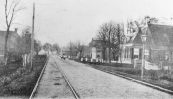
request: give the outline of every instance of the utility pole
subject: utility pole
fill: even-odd
[[[34,46],[34,26],[35,12],[35,3],[33,3],[33,13],[32,24],[32,28],[31,41],[31,70],[33,70],[33,60]]]

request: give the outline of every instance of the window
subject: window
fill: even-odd
[[[134,48],[134,60],[135,58],[139,59],[139,54],[140,50],[138,48]]]

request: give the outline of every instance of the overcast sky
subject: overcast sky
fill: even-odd
[[[69,41],[74,41],[79,40],[86,44],[88,44],[91,40],[95,36],[100,25],[103,23],[111,21],[111,20],[117,22],[122,22],[124,18],[133,19],[138,19],[143,17],[146,15],[153,16],[151,17],[165,18],[169,19],[169,18],[173,17],[173,0],[21,0],[20,5],[25,5],[26,9],[19,12],[17,19],[13,22],[21,24],[19,25],[13,25],[10,30],[14,30],[14,28],[18,28],[19,30],[19,35],[21,31],[21,30],[27,26],[32,26],[32,6],[34,2],[36,7],[35,18],[35,38],[39,40],[43,43],[48,42],[52,44],[54,43],[58,43],[61,47],[67,45]],[[5,21],[4,8],[5,0],[1,0],[0,7],[0,30],[5,30]]]

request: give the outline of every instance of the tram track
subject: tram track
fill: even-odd
[[[48,58],[44,66],[38,79],[32,92],[29,98],[29,99],[33,99],[34,96],[38,87],[40,81],[45,70],[47,64],[49,60],[49,58]]]
[[[69,87],[71,91],[71,92],[73,95],[75,99],[80,99],[80,97],[78,93],[77,93],[75,89],[70,82],[64,73],[58,65],[53,57],[52,58],[56,66],[62,75],[62,76]],[[37,83],[36,83],[34,88],[29,98],[29,99],[33,99],[36,98],[35,95],[37,92],[37,90],[39,86],[39,84],[41,80],[45,70],[46,66],[48,62],[48,59],[47,61],[41,72],[41,73],[37,81]]]
[[[55,63],[57,66],[59,70],[63,76],[63,77],[67,83],[70,88],[70,89],[72,92],[75,98],[76,99],[80,99],[80,96],[79,95],[74,88],[64,73],[60,68],[56,62],[54,58],[53,58]]]

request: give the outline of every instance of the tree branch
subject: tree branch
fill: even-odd
[[[6,22],[7,28],[9,25],[8,24],[8,20],[7,7],[7,0],[6,0],[5,7],[5,12]]]
[[[14,2],[15,1],[13,1],[10,6],[8,13],[8,17],[9,15],[10,11],[11,13],[11,8]]]

